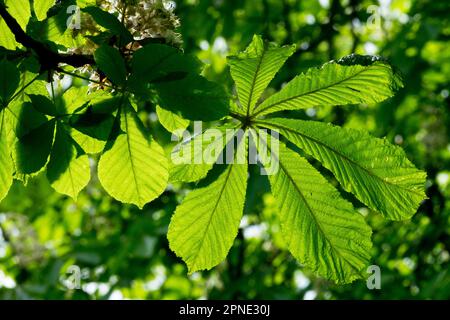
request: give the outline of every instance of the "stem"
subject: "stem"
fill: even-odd
[[[74,77],[90,82],[95,83],[102,86],[108,87],[112,89],[118,89],[114,87],[107,84],[103,83],[99,81],[93,80],[89,78],[73,73],[66,71],[65,70],[61,68],[57,68],[56,72],[57,71],[68,75]]]

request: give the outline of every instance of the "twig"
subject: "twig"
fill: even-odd
[[[7,10],[4,4],[0,3],[0,15],[3,19],[8,27],[14,35],[17,42],[21,44],[25,47],[31,49],[36,53],[41,64],[41,71],[51,70],[56,68],[59,63],[64,63],[76,67],[80,67],[89,64],[94,64],[95,62],[92,56],[76,54],[60,54],[52,50],[44,44],[34,39],[25,33],[15,19]]]

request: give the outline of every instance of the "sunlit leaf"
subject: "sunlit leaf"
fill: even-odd
[[[98,166],[98,174],[100,182],[107,192],[116,199],[126,203],[134,204],[141,208],[146,204],[159,196],[165,190],[168,179],[168,164],[162,148],[158,144],[155,140],[150,140],[146,134],[140,121],[131,106],[127,105],[121,113],[121,129],[123,133],[119,134],[116,138],[106,149],[100,159]]]

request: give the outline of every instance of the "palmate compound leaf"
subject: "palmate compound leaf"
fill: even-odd
[[[285,62],[294,52],[296,46],[290,46],[278,47],[265,41],[259,36],[255,35],[252,42],[245,51],[234,56],[227,57],[232,77],[236,84],[239,101],[242,109],[240,113],[247,114],[251,114],[256,104],[264,91],[270,82]]]
[[[426,198],[424,189],[426,173],[417,169],[407,158],[403,150],[399,147],[389,144],[386,140],[372,137],[367,132],[351,129],[346,129],[328,124],[318,122],[286,119],[268,119],[259,121],[260,125],[276,130],[290,141],[318,160],[334,174],[345,190],[354,194],[358,199],[371,208],[382,213],[386,218],[394,220],[401,220],[410,218],[416,211],[421,201]]]
[[[183,201],[177,208],[169,226],[168,235],[170,248],[180,257],[184,260],[188,267],[190,273],[200,270],[210,269],[224,260],[236,237],[243,212],[247,183],[247,165],[244,161],[243,164],[237,163],[216,167],[217,169],[224,168],[219,176],[214,175],[218,172],[211,171],[212,174],[202,181],[199,188],[189,193]],[[246,138],[239,144],[239,148],[246,148]]]
[[[98,163],[98,176],[102,185],[110,195],[121,202],[134,204],[141,208],[146,204],[159,196],[166,189],[168,178],[168,161],[161,146],[154,140],[150,141],[136,113],[127,100],[120,113],[120,128],[122,132],[106,148]]]
[[[12,184],[13,180],[13,163],[10,155],[7,136],[6,121],[5,110],[0,110],[0,201],[4,199],[8,192]]]
[[[402,81],[400,76],[388,63],[377,57],[367,56],[350,55],[337,61],[332,61],[319,68],[311,68],[307,72],[296,77],[277,93],[273,95],[255,108],[253,116],[259,116],[285,110],[295,110],[318,106],[330,106],[361,103],[375,103],[380,102],[394,95],[397,90],[402,86]]]
[[[271,150],[271,157],[280,164],[278,172],[269,176],[271,189],[279,208],[279,218],[282,232],[288,248],[295,258],[319,275],[333,280],[337,283],[349,283],[356,279],[362,278],[370,258],[371,239],[371,230],[364,220],[363,216],[354,209],[351,203],[343,199],[335,188],[305,159],[295,152],[289,149],[280,141],[278,151]]]
[[[220,163],[224,163],[224,156],[223,151],[228,142],[233,138],[234,134],[230,130],[227,135],[227,129],[232,129],[236,126],[226,124],[225,125],[210,129],[193,136],[190,139],[184,140],[177,146],[173,150],[171,154],[170,182],[195,182],[205,178],[208,173],[216,162]],[[221,155],[221,160],[217,161]]]
[[[90,179],[90,172],[89,159],[86,154],[79,154],[77,147],[72,139],[66,131],[62,124],[58,123],[55,136],[55,140],[52,149],[49,162],[47,166],[47,177],[53,188],[58,192],[69,196],[76,200],[78,194],[88,183]]]

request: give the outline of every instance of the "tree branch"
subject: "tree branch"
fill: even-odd
[[[41,71],[52,70],[57,67],[59,63],[64,63],[76,67],[80,67],[89,64],[95,64],[93,57],[88,55],[72,54],[60,54],[52,50],[44,44],[34,39],[25,33],[15,19],[7,10],[4,4],[0,3],[0,15],[4,20],[8,27],[14,35],[17,42],[21,44],[25,47],[32,50],[36,53],[41,64]]]

